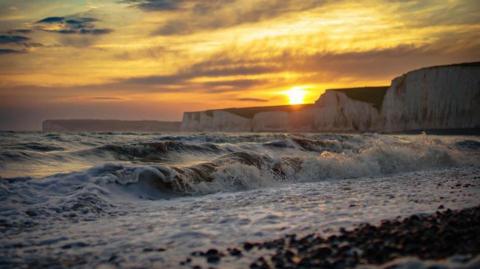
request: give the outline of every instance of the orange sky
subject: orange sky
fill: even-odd
[[[305,94],[304,102],[313,102],[326,88],[389,84],[393,77],[412,69],[425,66],[480,60],[480,2],[476,0],[367,1],[291,0],[222,0],[212,1],[176,0],[121,0],[87,1],[34,0],[28,1],[0,0],[0,129],[30,130],[40,128],[42,120],[49,118],[92,118],[180,120],[182,112],[212,108],[287,104],[289,100],[285,93],[301,89]]]

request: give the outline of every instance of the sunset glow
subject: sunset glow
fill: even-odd
[[[289,104],[293,104],[291,105],[298,104],[303,104],[305,99],[306,93],[305,89],[301,87],[293,87],[292,89],[288,90],[285,94],[288,96],[289,100]]]
[[[440,1],[388,1],[370,0],[359,3],[355,1],[277,0],[188,1],[140,0],[71,1],[55,0],[25,1],[0,0],[0,113],[0,129],[39,129],[41,121],[48,118],[102,118],[180,120],[183,112],[224,107],[264,106],[314,102],[328,88],[389,84],[391,78],[406,71],[425,66],[470,61],[480,58],[480,6],[477,1],[464,0]],[[294,90],[286,97],[284,91],[294,85],[310,85],[307,96],[304,91]]]

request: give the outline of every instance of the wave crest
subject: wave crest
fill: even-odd
[[[155,200],[194,195],[201,195],[218,192],[247,190],[281,185],[290,182],[303,182],[368,177],[375,177],[399,173],[480,164],[480,155],[477,148],[480,143],[475,139],[442,138],[423,136],[383,136],[374,134],[358,136],[336,135],[288,136],[284,135],[274,136],[268,141],[263,136],[254,136],[254,142],[227,143],[163,141],[115,145],[111,144],[93,148],[82,152],[86,156],[106,154],[114,154],[120,159],[135,160],[142,159],[150,162],[119,162],[99,165],[79,172],[57,174],[40,179],[22,178],[0,180],[0,210],[5,209],[0,224],[15,226],[8,218],[7,208],[17,208],[20,213],[26,216],[37,215],[59,215],[65,218],[90,218],[105,214],[115,214],[117,204],[141,200]],[[175,163],[163,162],[164,158],[190,153],[196,156],[208,156],[206,160],[190,163]],[[4,151],[1,158],[34,158],[38,152],[25,156],[20,150],[10,155],[9,151]],[[229,142],[235,138],[228,137]]]

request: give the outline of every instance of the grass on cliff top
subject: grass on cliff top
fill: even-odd
[[[360,101],[369,103],[373,105],[377,110],[380,110],[382,106],[384,97],[389,86],[377,86],[373,87],[365,87],[349,88],[331,89],[327,89],[327,91],[331,91],[340,92],[346,94],[349,98]]]
[[[404,76],[411,73],[420,71],[425,70],[439,69],[446,68],[456,67],[465,68],[480,68],[480,62],[466,62],[462,63],[457,63],[444,65],[440,65],[424,67],[408,71],[402,75]]]
[[[266,112],[291,112],[299,110],[313,106],[313,104],[303,104],[299,105],[290,105],[274,106],[256,107],[234,108],[230,108],[214,110],[207,110],[205,113],[210,116],[213,116],[213,111],[223,111],[231,113],[245,118],[252,119],[257,113]]]
[[[420,70],[425,70],[438,68],[459,67],[480,67],[480,62],[465,62],[461,63],[457,63],[444,65],[439,65],[424,67],[417,69],[409,71],[408,73]]]

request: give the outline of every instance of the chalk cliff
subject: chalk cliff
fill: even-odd
[[[315,102],[315,110],[313,115],[314,121],[314,129],[317,131],[332,131],[355,132],[376,131],[381,129],[381,121],[379,108],[383,100],[387,87],[366,87],[362,88],[335,89],[328,90]]]
[[[382,107],[383,132],[391,132],[424,129],[435,129],[468,128],[480,127],[480,62],[472,63],[433,67],[425,68],[409,72],[394,79],[385,97]]]
[[[379,129],[380,115],[379,110],[387,87],[367,87],[361,88],[335,89],[328,90],[319,98],[315,104],[288,106],[254,107],[246,108],[235,108],[184,113],[182,124],[182,131],[225,131],[280,132],[285,131],[300,132],[323,131],[342,131],[346,132],[373,131]]]
[[[182,130],[191,131],[225,131],[229,132],[240,131],[250,131],[250,120],[247,119],[229,112],[219,110],[217,111],[187,112],[184,114],[182,122]]]
[[[251,131],[251,125],[249,119],[224,110],[208,110],[210,111],[194,112],[185,112],[182,122],[182,130],[195,131],[223,131],[232,132],[236,131],[240,132],[244,131]]]
[[[261,107],[233,108],[214,110],[201,111],[197,112],[185,112],[183,117],[182,126],[182,130],[187,131],[237,131],[250,132],[289,131],[300,130],[307,131],[311,131],[312,127],[312,109],[313,105],[279,106]]]
[[[453,65],[424,68],[409,72],[393,80],[390,86],[337,89],[327,90],[314,104],[298,106],[281,106],[223,109],[198,112],[185,112],[182,123],[182,130],[189,131],[283,131],[364,132],[368,131],[381,132],[398,132],[414,130],[480,128],[480,63],[466,63]]]

